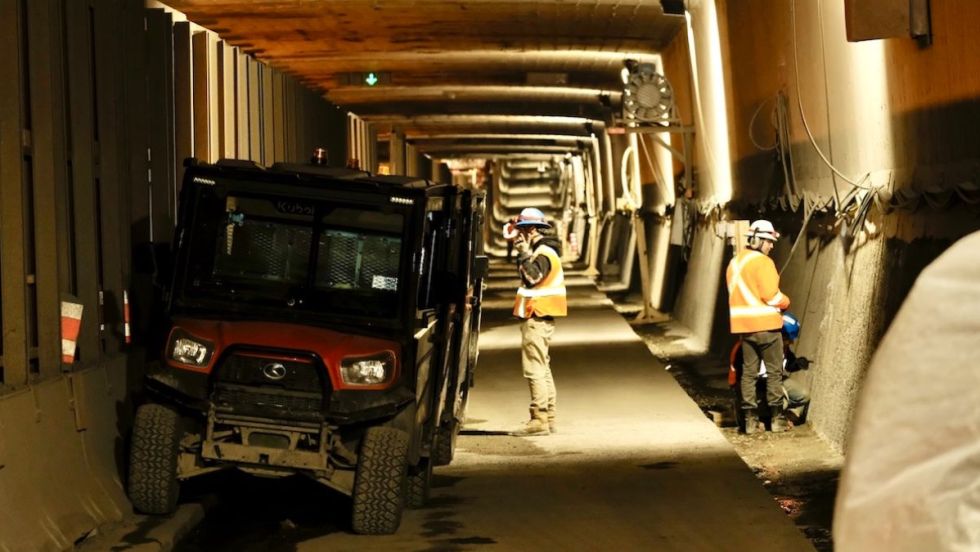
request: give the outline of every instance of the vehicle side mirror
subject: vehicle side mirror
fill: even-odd
[[[474,257],[473,266],[474,279],[477,280],[487,278],[489,271],[489,258],[484,255],[479,255]]]

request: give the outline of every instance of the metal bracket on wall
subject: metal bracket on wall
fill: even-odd
[[[675,124],[665,125],[654,124],[639,126],[615,126],[608,129],[609,134],[652,134],[654,138],[654,143],[667,149],[684,167],[684,190],[691,190],[693,183],[693,172],[690,152],[694,150],[693,146],[694,126],[690,125],[679,125]],[[683,141],[683,151],[679,151],[662,138],[663,133],[678,134],[682,135]],[[621,119],[617,119],[613,121],[621,123]]]
[[[911,36],[919,41],[919,45],[924,47],[931,45],[932,41],[930,5],[930,0],[910,0],[910,32]]]

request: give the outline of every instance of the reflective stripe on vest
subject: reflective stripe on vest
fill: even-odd
[[[748,288],[744,281],[741,277],[741,273],[748,263],[757,258],[764,255],[758,251],[748,250],[742,258],[733,260],[733,269],[731,279],[729,283],[728,289],[730,296],[737,288],[745,302],[751,305],[762,305],[762,303]]]
[[[539,245],[534,252],[534,256],[545,255],[549,261],[551,269],[544,279],[533,288],[520,287],[517,291],[513,313],[515,317],[528,318],[535,315],[542,316],[567,316],[567,308],[566,290],[564,284],[564,276],[560,258],[555,250],[546,245]]]
[[[779,306],[786,298],[779,290],[772,299],[765,302],[752,291],[742,275],[753,270],[749,265],[767,257],[759,251],[748,250],[731,261],[728,285],[731,329],[733,333],[746,333],[781,328],[782,320]]]

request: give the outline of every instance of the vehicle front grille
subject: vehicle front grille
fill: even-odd
[[[328,380],[321,364],[312,357],[265,355],[261,352],[235,351],[223,359],[216,370],[211,400],[217,412],[222,413],[277,419],[316,421],[323,419],[323,407],[329,388]]]
[[[297,357],[282,357],[264,356],[260,353],[243,351],[234,353],[224,359],[216,370],[216,382],[238,384],[304,392],[322,392],[324,384],[321,378],[321,366],[311,358]]]

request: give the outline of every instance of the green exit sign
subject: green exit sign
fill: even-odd
[[[356,86],[373,87],[390,84],[391,80],[390,72],[374,71],[365,72],[347,73],[342,79],[342,84],[349,86]]]

